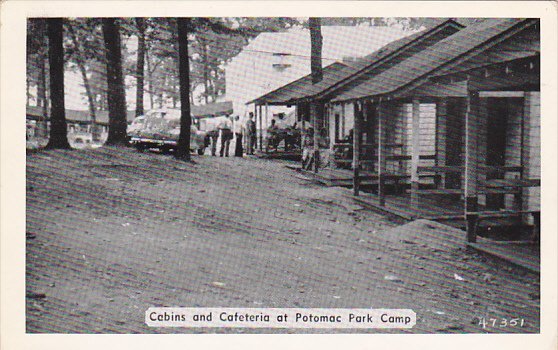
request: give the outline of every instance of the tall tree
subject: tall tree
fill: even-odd
[[[67,137],[67,125],[65,115],[64,90],[64,59],[63,36],[63,18],[47,18],[49,45],[50,84],[51,98],[51,118],[50,137],[46,149],[70,149]]]
[[[323,79],[322,64],[322,46],[321,23],[320,18],[309,18],[309,25],[311,40],[311,69],[312,83],[315,84],[319,82]],[[321,133],[321,129],[323,114],[323,109],[319,101],[313,101],[310,106],[311,108],[312,124],[314,128],[313,146],[314,154],[314,171],[318,173],[319,161],[319,138]]]
[[[175,156],[180,159],[186,160],[190,160],[190,142],[191,122],[190,105],[189,92],[190,86],[189,75],[190,71],[189,66],[188,43],[188,34],[190,30],[191,18],[178,18],[177,23],[178,28],[179,66],[180,95],[181,107],[181,112],[180,135]]]
[[[144,79],[146,48],[145,34],[146,28],[146,23],[144,18],[138,17],[140,18],[136,18],[136,25],[138,33],[138,47],[137,56],[136,79],[136,117],[144,114]]]
[[[312,82],[315,83],[319,82],[323,79],[322,66],[322,43],[323,41],[321,33],[321,25],[320,18],[309,18],[309,25],[311,40],[311,70]]]
[[[127,120],[124,82],[122,68],[122,61],[120,31],[120,26],[116,18],[103,18],[103,34],[106,50],[107,81],[108,91],[109,123],[109,131],[106,145],[123,145],[127,144],[126,132],[127,124]]]

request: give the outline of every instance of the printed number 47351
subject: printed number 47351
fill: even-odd
[[[488,327],[498,328],[515,327],[524,327],[526,321],[522,318],[510,318],[512,319],[504,318],[488,318],[480,317],[479,320],[479,325],[484,329]]]

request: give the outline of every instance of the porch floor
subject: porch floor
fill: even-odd
[[[449,221],[454,220],[463,220],[463,199],[448,198],[448,196],[424,195],[420,195],[417,203],[412,203],[410,193],[391,194],[385,195],[385,206],[380,206],[379,202],[379,198],[377,194],[360,191],[359,196],[353,196],[353,199],[365,206],[370,207],[396,215],[408,220],[424,219]]]
[[[354,196],[351,189],[345,189],[345,196],[350,197],[365,208],[396,216],[405,220],[410,221],[421,219],[426,219],[434,221],[463,230],[463,241],[466,240],[465,224],[463,214],[463,200],[442,200],[426,196],[420,196],[418,205],[411,205],[410,194],[386,195],[386,205],[380,207],[377,194],[371,193],[361,193],[358,197]],[[540,244],[527,241],[498,240],[477,236],[477,243],[465,243],[471,248],[479,252],[507,262],[538,274],[540,270]],[[487,229],[510,225],[509,219],[493,219],[481,220],[479,229]]]
[[[477,251],[506,261],[535,273],[540,273],[540,244],[531,242],[521,241],[496,241],[477,236],[477,243],[467,243],[467,246]]]
[[[286,151],[282,150],[272,151],[265,151],[256,150],[255,154],[258,158],[267,159],[284,159],[289,160],[300,161],[302,156],[302,152],[299,150]]]
[[[308,170],[304,170],[299,167],[294,169],[322,184],[329,187],[331,186],[352,187],[353,185],[353,171],[349,169],[343,169],[323,168],[319,169],[318,173]],[[374,185],[378,183],[376,174],[371,172],[365,172],[361,171],[361,176],[370,178],[361,180],[361,185]]]

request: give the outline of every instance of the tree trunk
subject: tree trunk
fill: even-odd
[[[322,68],[322,46],[321,23],[320,18],[309,18],[309,26],[311,38],[311,70],[312,82],[316,83],[321,81],[323,77]]]
[[[71,25],[68,25],[68,30],[72,40],[76,53],[76,60],[84,83],[84,87],[86,91],[86,95],[88,99],[91,127],[92,140],[97,141],[100,139],[96,122],[96,106],[93,94],[89,80],[87,76],[87,71],[82,51],[78,40],[76,34]]]
[[[67,125],[65,116],[64,93],[64,61],[63,38],[63,18],[47,18],[49,45],[50,84],[51,94],[50,93],[51,102],[51,118],[50,137],[46,148],[51,149],[59,148],[60,149],[71,149],[67,139]]]
[[[209,77],[211,77],[209,80],[209,89],[211,98],[211,102],[215,102],[217,94],[216,95],[216,90],[214,82],[216,79],[214,75],[213,76],[213,71],[210,71]]]
[[[177,149],[175,153],[176,158],[186,160],[190,160],[190,144],[191,122],[189,94],[190,87],[189,70],[188,39],[188,35],[190,24],[190,18],[178,18],[178,34],[179,56],[179,68],[180,90],[181,112],[180,134]]]
[[[194,105],[194,99],[193,90],[191,86],[190,85],[189,97],[189,101],[191,105]]]
[[[205,40],[206,39],[200,38],[200,45],[202,49],[203,65],[203,74],[204,92],[204,96],[205,104],[208,104],[209,100],[210,91],[209,90],[209,78],[208,67],[207,46]]]
[[[150,109],[153,109],[154,100],[153,99],[153,76],[151,66],[151,61],[149,57],[148,56],[148,52],[146,51],[147,71],[147,78],[149,87],[148,92],[149,93]]]
[[[38,57],[39,67],[39,76],[37,90],[37,105],[41,107],[42,111],[41,119],[42,131],[42,136],[47,137],[48,135],[48,129],[47,125],[48,115],[48,103],[46,93],[47,88],[46,83],[46,78],[47,74],[45,64],[46,59],[41,52]]]
[[[322,66],[322,46],[321,23],[320,18],[309,18],[309,24],[311,39],[311,69],[312,83],[315,84],[319,82],[323,79]],[[314,129],[313,143],[314,165],[314,171],[318,172],[320,158],[319,145],[323,115],[323,109],[318,105],[319,101],[314,101],[311,104],[310,112],[311,111],[312,122]]]
[[[138,31],[138,46],[136,74],[137,89],[136,92],[136,117],[140,116],[144,114],[144,76],[145,56],[146,52],[145,33],[145,27],[146,27],[144,18],[138,17],[140,18],[136,18],[136,23]]]
[[[127,120],[124,83],[122,71],[121,44],[120,37],[120,27],[115,18],[103,18],[103,35],[106,48],[107,82],[108,91],[107,91],[109,115],[109,131],[106,145],[123,145],[127,144],[126,130],[127,126]]]

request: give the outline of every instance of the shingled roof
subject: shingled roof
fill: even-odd
[[[324,68],[323,73],[323,79],[320,83],[313,84],[310,74],[281,87],[247,103],[278,105],[283,105],[294,104],[300,101],[324,97],[327,94],[342,86],[350,79],[361,74],[368,74],[376,68],[413,46],[430,38],[435,34],[447,28],[452,28],[446,35],[450,35],[462,28],[462,25],[451,19],[447,20],[442,20],[426,29],[394,41],[384,46],[371,54],[366,56],[355,62],[348,62],[344,63],[336,62]]]
[[[246,104],[256,103],[257,104],[283,105],[292,103],[300,99],[309,97],[322,91],[336,82],[355,72],[355,68],[340,62],[336,62],[323,68],[323,79],[319,83],[313,84],[311,74],[305,76],[266,94],[254,100],[247,102]]]
[[[488,43],[495,38],[529,21],[535,21],[524,19],[491,19],[470,26],[395,65],[389,69],[381,73],[350,84],[336,92],[337,96],[333,98],[331,102],[338,102],[355,100],[363,98],[389,94],[408,86],[420,79],[427,79],[428,75],[441,68],[445,68],[451,64],[457,64],[459,59],[468,53],[473,54],[475,50]]]

